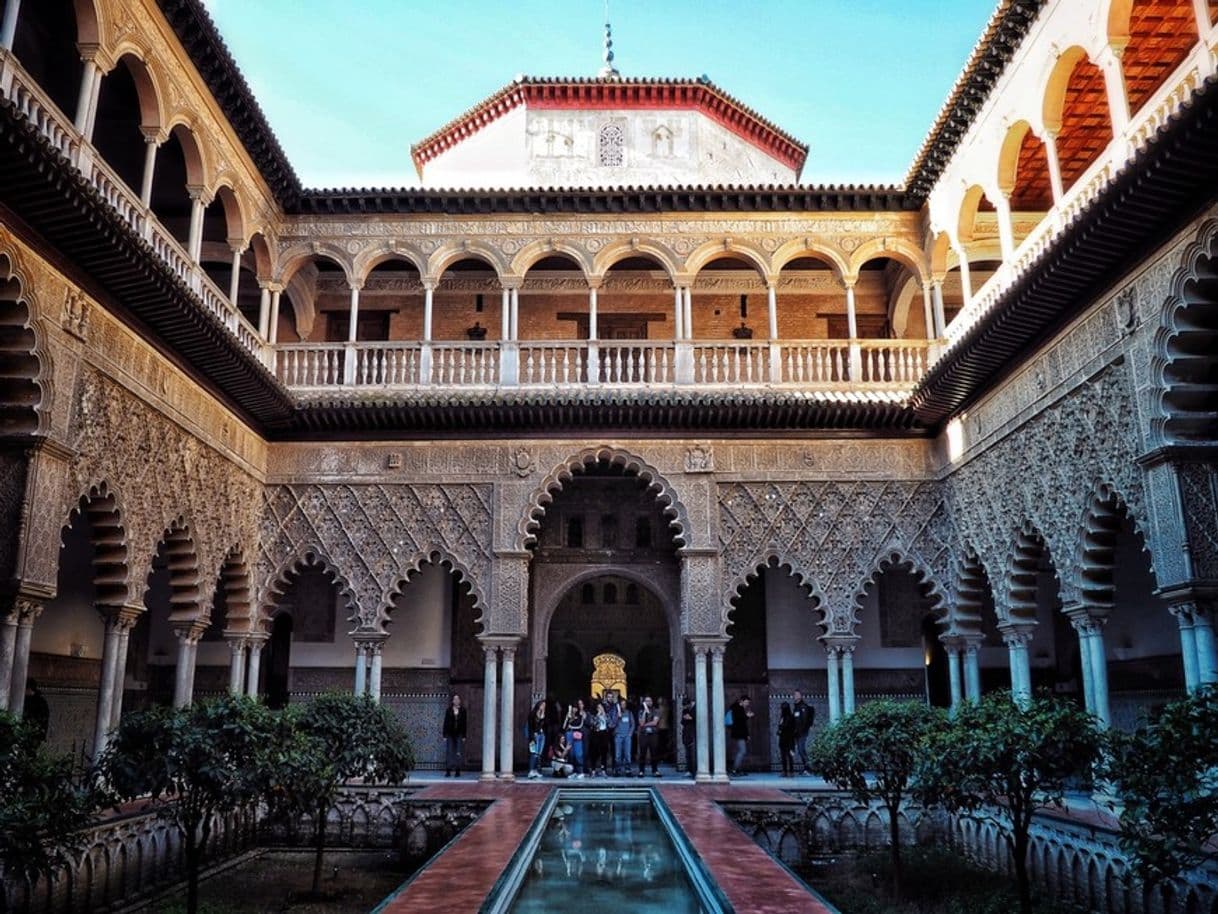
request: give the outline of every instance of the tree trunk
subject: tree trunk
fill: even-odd
[[[889,806],[890,830],[890,847],[892,870],[892,882],[893,900],[899,902],[901,898],[902,888],[902,863],[898,811],[897,806]]]
[[[1021,914],[1032,914],[1032,904],[1030,880],[1027,865],[1028,836],[1026,826],[1021,826],[1017,821],[1014,826],[1012,849],[1014,867],[1019,897]]]
[[[327,810],[323,808],[318,808],[315,826],[315,855],[312,889],[315,896],[320,892],[320,886],[325,844],[326,824],[326,816]]]

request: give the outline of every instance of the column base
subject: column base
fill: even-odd
[[[724,784],[731,783],[730,777],[725,774],[720,774],[711,776],[711,783]]]
[[[514,773],[502,773],[498,775],[498,780],[506,782],[512,782],[516,780],[516,777]]]
[[[485,771],[480,774],[479,780],[483,782],[492,782],[496,780],[496,774],[493,772],[485,772]]]
[[[712,775],[704,773],[700,773],[695,775],[695,783],[700,784],[708,784],[713,782]]]

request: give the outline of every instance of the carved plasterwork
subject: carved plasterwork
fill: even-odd
[[[267,585],[308,551],[327,562],[351,587],[356,622],[363,628],[382,629],[387,620],[390,602],[404,580],[434,556],[454,567],[468,583],[479,611],[484,611],[491,578],[491,549],[492,487],[488,484],[457,483],[433,484],[306,484],[269,486],[264,492],[257,564],[257,603],[262,606],[268,600]]]
[[[80,375],[74,397],[74,414],[70,444],[77,454],[69,474],[69,485],[56,501],[58,524],[64,524],[79,497],[103,481],[119,498],[128,547],[129,589],[134,600],[143,595],[158,543],[177,518],[184,518],[198,556],[200,608],[208,610],[224,558],[234,546],[254,541],[260,488],[256,479],[95,369],[87,368]],[[57,539],[44,547],[58,553]]]
[[[730,611],[730,601],[760,566],[774,562],[790,565],[797,578],[819,598],[825,629],[832,634],[853,634],[858,597],[877,566],[897,555],[924,575],[932,594],[942,596],[950,576],[953,530],[942,488],[938,483],[893,481],[803,482],[733,483],[719,485],[720,536],[724,587],[723,613]]]

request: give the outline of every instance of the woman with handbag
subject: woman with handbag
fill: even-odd
[[[568,742],[571,747],[571,758],[574,768],[573,779],[581,779],[585,777],[586,741],[588,727],[585,706],[582,698],[576,700],[574,704],[569,708],[564,727]]]
[[[529,714],[526,724],[528,737],[529,759],[529,768],[527,778],[532,779],[541,778],[540,766],[544,756],[546,741],[546,701],[543,699],[536,702]]]

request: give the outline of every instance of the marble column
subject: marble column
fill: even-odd
[[[235,244],[230,246],[232,254],[230,274],[229,293],[229,302],[236,308],[238,299],[240,279],[240,263],[244,248],[239,245]]]
[[[88,128],[92,119],[93,109],[97,94],[94,90],[95,85],[101,78],[101,72],[96,61],[92,59],[85,59],[84,63],[74,122],[75,129],[89,142]]]
[[[501,322],[500,339],[504,341],[510,339],[511,326],[510,317],[510,290],[505,287],[501,293]]]
[[[9,698],[9,709],[14,715],[21,716],[24,705],[30,647],[33,625],[43,609],[41,602],[19,597],[16,603],[18,615]]]
[[[827,661],[827,692],[830,724],[836,724],[841,719],[841,705],[840,701],[841,691],[839,664],[839,652],[836,645],[826,645]]]
[[[963,651],[964,679],[966,696],[969,701],[977,702],[981,701],[981,684],[979,662],[979,654],[980,646],[977,641],[969,640],[965,645]]]
[[[941,281],[935,281],[932,285],[932,295],[934,326],[934,338],[939,339],[945,337],[945,329],[946,323]]]
[[[261,655],[266,639],[265,635],[259,638],[254,638],[249,641],[248,648],[247,670],[248,678],[246,694],[252,697],[257,697],[260,693],[260,665]]]
[[[495,779],[496,722],[496,714],[498,703],[497,693],[498,659],[498,648],[494,646],[484,646],[484,684],[482,767],[481,780],[487,781]]]
[[[173,704],[174,708],[183,708],[189,706],[193,700],[194,672],[194,659],[203,629],[197,622],[179,626],[175,632],[179,642],[178,656],[175,672],[175,686]]]
[[[588,340],[595,341],[598,337],[598,286],[593,284],[589,288],[589,323]]]
[[[152,190],[153,186],[157,153],[160,145],[160,139],[155,132],[148,132],[143,134],[145,142],[145,151],[141,182],[140,197],[142,205],[146,209],[150,208]]]
[[[686,339],[693,339],[692,312],[692,285],[684,287],[683,294],[683,328]]]
[[[502,695],[501,699],[500,756],[499,779],[509,781],[514,780],[514,700],[515,682],[514,665],[515,645],[506,645],[501,648],[502,663],[501,686]]]
[[[1003,632],[1003,640],[1008,645],[1011,680],[1011,690],[1014,701],[1022,707],[1027,705],[1031,697],[1031,678],[1028,648],[1032,633],[1026,630],[1012,629]]]
[[[954,644],[945,647],[948,663],[950,690],[950,707],[953,714],[957,711],[963,701],[962,687],[961,650],[959,646]]]
[[[15,606],[6,613],[0,621],[0,710],[8,710],[10,698],[10,688],[13,670],[16,645],[16,639],[20,614]]]
[[[683,301],[683,293],[681,285],[674,286],[674,340],[679,340],[684,338]]]
[[[1216,648],[1212,617],[1212,612],[1209,606],[1198,602],[1193,607],[1193,623],[1197,657],[1198,677],[1201,685],[1208,685],[1218,682],[1218,652]]]
[[[1196,691],[1200,684],[1193,617],[1190,604],[1179,604],[1171,608],[1171,612],[1176,618],[1178,623],[1186,688],[1189,693]]]
[[[280,302],[282,289],[277,287],[271,290],[270,301],[270,313],[267,340],[272,344],[277,343],[279,320]]]
[[[707,657],[708,649],[705,645],[695,644],[693,648],[695,668],[694,672],[695,686],[696,781],[704,783],[710,781],[710,715],[708,705],[708,670]]]
[[[358,697],[367,693],[367,655],[365,642],[355,641],[355,648],[354,695]]]
[[[1108,681],[1106,649],[1103,632],[1103,620],[1097,620],[1088,639],[1094,698],[1094,712],[1105,727],[1111,725],[1111,714]]]
[[[196,265],[200,264],[204,214],[209,201],[205,199],[202,188],[188,188],[191,205],[187,250],[190,260]]]
[[[368,694],[375,704],[379,704],[381,699],[382,675],[382,663],[383,641],[371,641],[366,644],[366,652],[369,658],[368,681]]]
[[[99,608],[104,622],[105,628],[93,743],[93,759],[99,759],[106,746],[111,723],[118,655],[119,627],[119,612],[112,608]]]
[[[1046,155],[1046,161],[1049,173],[1051,193],[1055,206],[1059,203],[1064,193],[1064,189],[1056,143],[1056,132],[1047,131],[1042,139]]]
[[[854,644],[840,645],[842,686],[843,694],[843,714],[847,716],[855,712],[855,697],[853,660]]]
[[[21,0],[8,0],[5,6],[2,23],[0,23],[0,46],[7,50],[12,50],[14,42],[19,10],[21,5]]]
[[[713,751],[713,763],[712,780],[716,782],[727,782],[727,753],[725,724],[726,708],[724,678],[724,661],[725,645],[714,645],[711,649],[711,666],[712,716],[711,727]]]
[[[246,644],[243,636],[229,638],[230,656],[230,667],[229,690],[231,695],[243,695],[245,676]]]
[[[776,285],[773,281],[767,284],[767,309],[768,335],[770,340],[774,340],[778,339],[778,323],[776,299]]]
[[[110,726],[111,730],[117,727],[121,720],[124,700],[128,653],[131,632],[142,614],[146,611],[143,605],[125,606],[120,613],[118,625],[118,639],[116,668],[114,672],[114,687],[111,708]]]

